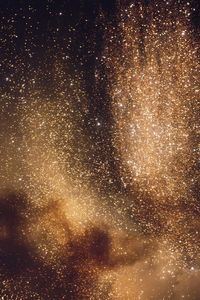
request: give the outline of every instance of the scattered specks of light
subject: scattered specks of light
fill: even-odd
[[[199,299],[200,259],[199,215],[200,209],[197,188],[199,177],[197,166],[199,151],[197,135],[199,128],[198,118],[199,88],[199,48],[190,19],[194,9],[189,1],[157,1],[131,1],[127,3],[117,2],[114,13],[104,13],[104,5],[94,4],[88,16],[84,5],[79,9],[84,11],[77,17],[73,5],[69,6],[67,1],[60,5],[48,0],[40,7],[36,4],[17,4],[1,13],[1,67],[2,71],[0,91],[0,258],[0,299],[57,299],[130,300]]]

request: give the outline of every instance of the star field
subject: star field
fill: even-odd
[[[199,38],[198,4],[194,1],[85,1],[48,1],[9,1],[1,4],[0,16],[1,42],[0,65],[1,69],[0,86],[0,188],[0,299],[42,299],[139,300],[183,299],[194,300],[199,299],[200,260],[199,255],[200,246],[199,160]]]

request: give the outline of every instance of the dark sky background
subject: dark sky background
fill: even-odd
[[[106,77],[102,80],[101,87],[95,88],[95,68],[101,65],[100,61],[102,48],[103,28],[99,23],[97,27],[97,20],[100,10],[104,11],[107,19],[115,19],[115,1],[19,1],[3,1],[1,5],[1,79],[0,77],[2,95],[9,93],[10,100],[6,105],[6,109],[5,114],[13,111],[20,96],[19,91],[23,83],[24,87],[24,92],[27,93],[30,86],[30,78],[34,72],[40,70],[40,84],[47,94],[53,96],[56,92],[53,85],[52,73],[50,67],[57,51],[61,51],[64,59],[71,65],[74,71],[81,72],[84,82],[84,88],[90,101],[88,114],[85,116],[84,125],[94,142],[100,145],[98,156],[106,155],[110,156],[112,151],[109,129],[111,125],[109,104],[109,100],[106,93]],[[105,140],[103,153],[101,147],[102,139]],[[99,128],[95,125],[100,121],[103,127]],[[112,164],[111,169],[116,168]],[[101,72],[104,72],[103,66]]]

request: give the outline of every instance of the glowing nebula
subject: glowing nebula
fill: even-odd
[[[2,97],[0,115],[0,172],[0,299],[15,299],[118,300],[177,300],[181,299],[196,300],[200,298],[199,282],[200,278],[200,206],[197,188],[199,176],[197,167],[198,157],[198,132],[199,70],[198,45],[191,22],[192,6],[188,1],[116,1],[115,13],[105,14],[103,0],[95,18],[93,35],[84,33],[84,44],[79,41],[78,23],[84,21],[84,31],[91,22],[80,14],[80,21],[73,20],[66,33],[66,25],[61,21],[67,11],[52,10],[52,0],[45,7],[49,20],[55,15],[55,29],[51,32],[51,22],[47,22],[47,50],[43,45],[39,48],[41,57],[32,61],[36,45],[31,20],[35,13],[34,5],[28,5],[28,14],[19,9],[19,18],[27,19],[24,46],[28,59],[21,54],[13,55],[16,46],[12,39],[17,39],[15,19],[18,14],[11,11],[7,26],[2,27],[5,33],[2,37],[2,65],[6,67],[5,88],[0,88]],[[80,42],[76,56],[73,52],[76,42]],[[85,54],[79,55],[89,44],[91,48]],[[66,45],[60,47],[60,37]],[[99,39],[101,39],[101,49],[97,48]],[[11,41],[8,52],[7,39]],[[36,31],[41,24],[37,21]]]

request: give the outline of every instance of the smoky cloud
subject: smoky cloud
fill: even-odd
[[[91,224],[82,232],[76,232],[70,226],[66,217],[57,217],[62,225],[66,239],[53,261],[49,261],[37,251],[39,240],[31,243],[29,238],[31,223],[33,219],[33,212],[26,196],[21,193],[8,191],[4,191],[0,200],[0,218],[1,234],[0,238],[1,282],[1,295],[7,299],[11,299],[11,297],[27,299],[71,299],[169,299],[177,300],[181,298],[198,300],[200,295],[199,284],[200,274],[197,265],[183,265],[180,261],[180,251],[174,249],[168,240],[153,241],[138,235],[120,230],[104,224],[100,225]],[[54,203],[40,213],[40,223],[46,214],[50,212],[59,213],[60,205]],[[52,251],[48,243],[48,237],[43,237],[46,242],[46,251]],[[46,231],[46,235],[51,234]]]
[[[114,230],[117,239],[113,239],[111,232],[108,227],[91,225],[82,233],[76,233],[70,228],[66,218],[59,217],[61,222],[65,228],[64,234],[67,241],[63,245],[62,252],[58,253],[54,261],[47,262],[44,258],[37,253],[36,249],[38,245],[31,244],[28,236],[30,228],[33,212],[30,207],[26,196],[17,192],[5,191],[0,200],[0,222],[1,228],[0,247],[1,251],[0,255],[1,265],[1,295],[5,297],[9,297],[14,294],[16,298],[30,299],[31,294],[35,300],[42,296],[42,299],[109,299],[112,294],[112,286],[114,279],[112,272],[114,273],[122,266],[133,265],[144,256],[146,251],[144,245],[137,239],[122,236]],[[60,208],[54,204],[47,209],[51,211],[58,212]],[[43,208],[43,214],[39,214],[41,223],[46,211]],[[109,273],[107,281],[102,277]],[[47,242],[45,251],[49,251]],[[122,250],[118,254],[118,248]],[[128,250],[124,252],[124,247]]]

